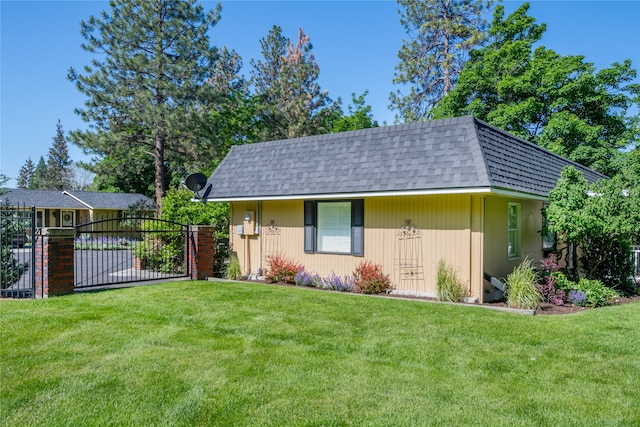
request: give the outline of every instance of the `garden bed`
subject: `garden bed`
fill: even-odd
[[[535,315],[557,315],[570,314],[591,309],[593,308],[579,306],[571,304],[567,304],[560,306],[549,303],[540,303],[540,309],[535,311]],[[378,297],[422,300],[427,301],[438,302],[437,298],[432,297],[408,295],[396,294],[377,294]],[[490,302],[482,304],[469,303],[469,305],[478,305],[491,308],[509,309],[505,301],[498,301],[496,302]],[[617,297],[615,304],[625,304],[629,303],[640,302],[640,295],[636,295],[629,297]],[[294,287],[301,287],[293,284],[283,283],[271,283],[264,280],[256,279],[251,280],[244,280],[242,281],[279,286]],[[302,287],[308,289],[320,291],[323,289],[311,287]]]

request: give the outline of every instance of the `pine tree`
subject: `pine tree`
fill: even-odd
[[[410,40],[404,40],[398,55],[400,61],[396,68],[396,73],[393,83],[409,86],[409,94],[404,94],[399,90],[390,95],[391,107],[399,111],[400,116],[407,122],[430,118],[431,109],[453,89],[470,51],[481,43],[485,36],[487,25],[483,15],[491,5],[491,0],[397,0],[401,7],[401,23],[409,36]]]
[[[35,166],[30,157],[29,157],[19,171],[19,176],[17,180],[17,188],[24,189],[31,188],[31,183],[33,176],[35,172]]]
[[[330,119],[339,109],[338,104],[332,102],[327,92],[320,89],[318,79],[320,70],[313,54],[309,36],[299,29],[297,39],[295,44],[283,36],[280,26],[274,26],[265,38],[260,41],[263,59],[258,61],[253,61],[252,82],[261,103],[260,115],[265,129],[261,139],[272,140],[325,133],[330,130]]]
[[[219,20],[220,6],[207,12],[196,1],[164,0],[133,2],[126,0],[115,0],[110,3],[111,10],[81,23],[81,32],[86,42],[82,48],[96,55],[90,66],[85,67],[83,75],[70,69],[69,79],[75,82],[79,91],[88,96],[85,108],[77,111],[84,121],[91,123],[90,130],[72,132],[72,140],[86,151],[110,161],[104,164],[98,161],[91,169],[100,177],[107,177],[112,171],[114,162],[126,171],[127,153],[138,153],[137,165],[153,159],[153,191],[159,210],[172,173],[181,175],[201,151],[199,144],[209,144],[208,140],[194,137],[193,116],[201,111],[200,106],[211,100],[211,86],[207,84],[220,54],[209,42],[208,32]],[[129,175],[136,174],[136,170],[130,170]]]
[[[53,143],[49,150],[47,161],[47,166],[46,171],[44,188],[51,190],[63,190],[71,188],[72,175],[72,171],[71,167],[72,161],[69,156],[67,143],[60,120],[59,119],[56,128],[56,135],[53,139]]]
[[[43,156],[40,156],[38,163],[35,168],[29,183],[29,189],[47,189],[47,165]]]

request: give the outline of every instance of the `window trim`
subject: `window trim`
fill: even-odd
[[[364,256],[364,199],[341,199],[329,200],[324,199],[320,200],[304,200],[304,252],[310,254],[325,254],[359,256]],[[346,203],[350,203],[351,226],[350,227],[350,252],[340,252],[322,251],[318,249],[318,203],[335,203],[337,202]]]
[[[507,208],[507,256],[509,261],[515,260],[521,258],[522,248],[522,236],[521,205],[520,203],[513,202],[509,202]],[[511,210],[512,208],[516,208],[517,215],[516,220],[517,221],[516,228],[511,228],[510,218]],[[511,235],[512,237],[512,232],[516,232],[516,242],[517,246],[516,251],[518,253],[513,253],[510,249],[512,246]]]

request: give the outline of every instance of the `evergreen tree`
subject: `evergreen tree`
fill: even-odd
[[[25,224],[21,221],[17,221],[13,214],[9,200],[5,199],[0,204],[0,289],[6,289],[18,281],[28,268],[28,263],[24,262],[20,262],[14,257],[12,248],[14,235],[23,232]],[[6,193],[5,185],[8,180],[6,176],[0,174],[0,196]]]
[[[35,172],[35,166],[30,157],[29,157],[19,171],[19,176],[17,182],[17,188],[24,189],[31,188],[31,182]]]
[[[396,68],[394,83],[408,86],[410,93],[404,94],[399,90],[390,94],[391,108],[398,110],[403,120],[408,122],[430,118],[431,109],[453,89],[470,51],[479,45],[484,40],[487,24],[483,15],[493,2],[485,0],[398,0],[401,10],[401,23],[409,36],[409,40],[404,40],[398,55],[400,61]]]
[[[282,35],[282,29],[278,26],[274,26],[265,38],[260,41],[263,59],[258,61],[253,61],[252,81],[260,102],[260,117],[265,129],[260,139],[273,140],[325,133],[330,130],[330,120],[339,109],[339,105],[330,99],[327,92],[321,90],[317,81],[320,70],[313,54],[309,36],[299,29],[297,39],[295,44]]]
[[[72,174],[72,168],[71,170],[72,161],[69,156],[67,142],[59,119],[56,128],[56,135],[53,139],[53,143],[49,150],[47,161],[45,188],[51,190],[64,190],[71,188]]]
[[[97,155],[99,160],[90,169],[101,178],[108,177],[115,163],[126,171],[126,153],[137,153],[136,165],[153,159],[153,193],[159,210],[172,173],[181,174],[201,151],[200,145],[212,142],[204,138],[194,138],[193,117],[201,112],[200,106],[211,101],[211,85],[207,85],[220,53],[210,43],[207,31],[218,22],[220,6],[207,12],[196,0],[181,1],[177,0],[137,1],[115,0],[110,3],[111,10],[81,23],[81,31],[86,42],[82,48],[99,56],[80,74],[71,69],[68,76],[88,98],[83,109],[77,111],[84,121],[91,123],[89,130],[72,132],[73,141],[86,151]],[[123,174],[133,175],[138,171],[130,170]]]
[[[43,189],[47,189],[47,164],[46,164],[43,156],[40,156],[38,163],[35,168],[31,179],[29,183],[29,189],[37,189],[41,190]]]
[[[525,3],[505,19],[503,6],[496,8],[489,33],[490,41],[486,47],[474,51],[459,78],[456,88],[438,104],[434,111],[434,117],[453,117],[470,114],[575,161],[610,176],[618,173],[620,149],[635,146],[640,134],[638,116],[628,114],[640,104],[640,85],[632,83],[637,74],[628,60],[597,72],[593,63],[585,62],[583,56],[561,55],[539,44],[547,26],[535,23],[535,19],[527,15],[529,4]]]

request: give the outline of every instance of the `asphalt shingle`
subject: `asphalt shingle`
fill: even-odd
[[[208,184],[212,184],[211,199],[257,199],[273,197],[305,197],[385,192],[418,191],[488,188],[509,190],[545,197],[556,183],[563,166],[570,164],[576,166],[590,182],[604,176],[472,117],[465,117],[422,122],[238,146],[234,146],[208,180]]]

